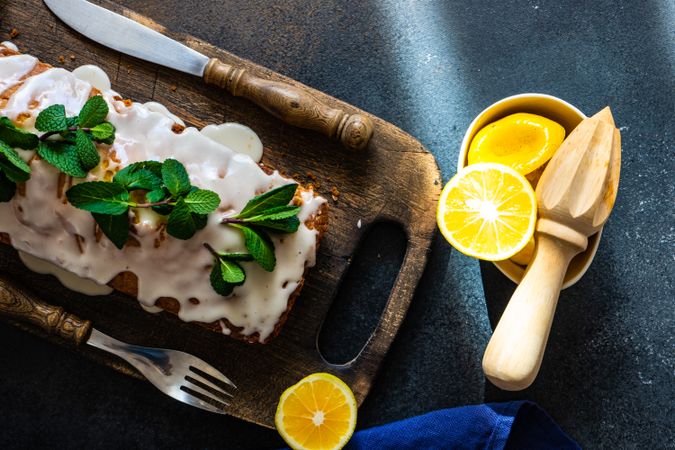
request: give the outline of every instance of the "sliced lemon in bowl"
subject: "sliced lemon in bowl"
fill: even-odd
[[[491,162],[507,165],[522,174],[526,175],[536,170],[548,161],[558,149],[565,137],[565,128],[558,123],[545,117],[529,113],[515,113],[487,125],[478,131],[472,140],[468,152],[468,164]]]
[[[448,182],[442,191],[437,210],[437,223],[441,232],[448,242],[465,255],[485,260],[496,261],[508,259],[522,250],[533,236],[537,213],[535,193],[527,179],[510,167],[495,163],[479,163],[464,167]]]
[[[296,450],[338,450],[345,446],[353,434],[356,425],[357,411],[357,403],[352,391],[342,380],[328,373],[316,373],[306,377],[286,390],[280,398],[275,417],[275,423],[277,430],[289,446]]]

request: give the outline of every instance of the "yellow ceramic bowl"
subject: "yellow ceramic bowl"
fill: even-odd
[[[514,113],[523,112],[541,115],[555,121],[564,127],[567,135],[587,116],[570,104],[558,98],[546,94],[526,93],[505,98],[493,104],[481,112],[472,122],[466,132],[459,152],[458,170],[464,167],[467,163],[467,155],[472,139],[481,128],[497,120]],[[564,279],[563,289],[572,285],[580,279],[589,267],[597,250],[602,230],[590,237],[586,251],[576,256],[571,262]],[[525,268],[509,260],[493,262],[501,272],[516,283],[520,282],[525,272]]]

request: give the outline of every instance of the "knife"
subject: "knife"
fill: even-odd
[[[49,9],[66,24],[85,36],[105,46],[125,54],[203,78],[205,82],[225,89],[232,95],[250,100],[276,117],[293,126],[313,130],[338,140],[347,148],[357,150],[366,148],[373,133],[373,124],[369,118],[360,114],[349,114],[342,110],[330,107],[305,90],[286,83],[261,78],[240,67],[224,63],[216,58],[210,58],[162,34],[128,18],[83,0],[43,0]]]

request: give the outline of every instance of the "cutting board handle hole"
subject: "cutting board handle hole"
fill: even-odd
[[[399,224],[391,222],[377,222],[371,226],[362,239],[343,278],[335,298],[322,325],[318,338],[318,349],[324,359],[330,364],[341,365],[352,361],[360,352],[377,326],[405,256],[407,241],[405,233]]]

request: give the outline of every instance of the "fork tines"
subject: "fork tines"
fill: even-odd
[[[196,376],[186,375],[184,379],[189,385],[181,385],[180,390],[189,394],[215,408],[220,410],[216,412],[226,412],[226,409],[229,405],[229,401],[234,395],[227,390],[236,389],[236,386],[226,377],[221,374],[224,380],[220,378],[191,365],[188,369]]]

